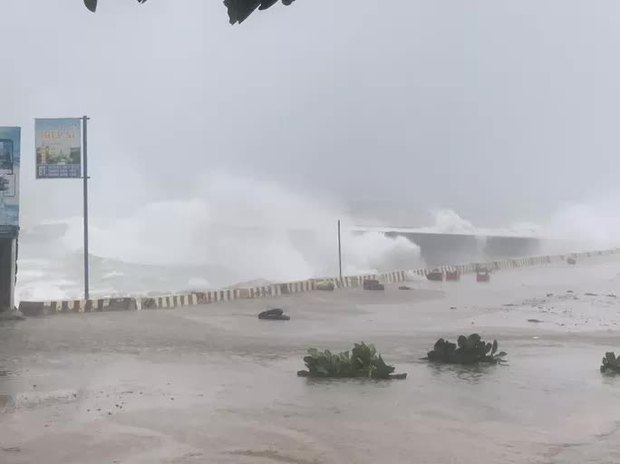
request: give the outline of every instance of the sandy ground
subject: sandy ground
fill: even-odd
[[[0,463],[121,463],[291,463],[295,464],[352,463],[616,463],[620,462],[620,381],[604,377],[597,371],[604,351],[619,350],[620,298],[620,262],[596,258],[576,266],[558,265],[495,273],[490,284],[477,284],[470,275],[458,283],[412,282],[412,292],[390,287],[384,293],[351,290],[238,302],[185,309],[58,316],[0,323]],[[308,346],[344,351],[360,340],[374,342],[387,361],[410,375],[406,381],[313,381],[295,376]],[[474,331],[489,339],[497,338],[508,355],[509,365],[472,369],[431,366],[420,360],[439,336],[453,338]],[[256,313],[273,306],[284,307],[293,319],[288,322],[258,321]]]

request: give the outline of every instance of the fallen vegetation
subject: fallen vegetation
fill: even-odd
[[[497,364],[503,362],[506,355],[504,351],[497,353],[498,345],[496,340],[491,343],[484,342],[478,334],[473,334],[467,337],[463,335],[459,336],[456,344],[440,338],[435,344],[432,351],[429,351],[425,359],[432,362],[451,364],[476,364],[480,363]]]
[[[308,349],[308,355],[303,358],[307,370],[298,371],[298,376],[316,378],[358,378],[381,379],[405,379],[407,374],[392,374],[396,368],[385,363],[381,355],[377,354],[375,347],[371,344],[362,343],[354,344],[353,350],[340,353],[332,353],[328,350],[322,351],[315,349]]]
[[[616,358],[615,352],[607,352],[602,359],[602,364],[600,368],[601,373],[606,374],[613,375],[620,374],[620,357]]]

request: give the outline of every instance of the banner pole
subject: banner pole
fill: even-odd
[[[339,277],[341,281],[342,279],[342,263],[341,242],[341,222],[342,221],[338,220],[338,249],[339,269]]]
[[[89,244],[88,209],[88,174],[87,133],[87,122],[89,118],[83,115],[82,120],[83,142],[83,199],[84,243],[84,296],[85,300],[89,300]]]

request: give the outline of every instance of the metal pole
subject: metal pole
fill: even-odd
[[[341,243],[341,222],[342,221],[338,220],[338,248],[339,268],[339,276],[341,280],[342,278],[342,264]]]
[[[82,119],[83,141],[83,210],[84,232],[84,296],[85,300],[89,300],[89,254],[88,231],[88,167],[87,144],[87,122],[89,118],[83,115]]]

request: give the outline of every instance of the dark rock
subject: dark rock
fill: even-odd
[[[426,274],[426,276],[427,280],[432,281],[443,281],[444,277],[444,275],[442,271],[436,270],[434,270]]]
[[[384,291],[385,288],[383,284],[381,284],[378,280],[374,279],[368,279],[363,281],[363,288],[364,290],[377,291]]]
[[[274,308],[276,309],[271,309],[260,313],[258,316],[258,319],[265,320],[287,321],[291,318],[287,315],[285,315],[283,310],[279,308]]]
[[[21,448],[16,446],[14,447],[10,447],[2,448],[3,451],[9,453],[19,453],[21,452]]]

